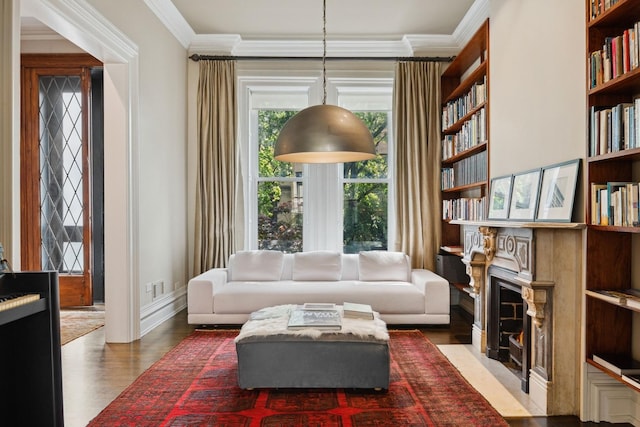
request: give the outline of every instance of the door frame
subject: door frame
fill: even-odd
[[[33,126],[33,118],[39,116],[39,76],[81,76],[82,92],[82,133],[83,147],[82,158],[83,180],[82,196],[84,204],[82,240],[86,244],[83,253],[84,271],[82,275],[60,275],[60,306],[93,305],[93,299],[91,269],[92,264],[91,213],[91,176],[89,164],[90,154],[90,100],[91,68],[103,65],[100,61],[87,54],[23,54],[21,58],[21,71],[22,79],[21,92],[21,260],[21,269],[26,270],[42,270],[41,249],[40,187],[40,161],[39,142],[40,132],[39,125]],[[34,172],[33,167],[39,168]]]

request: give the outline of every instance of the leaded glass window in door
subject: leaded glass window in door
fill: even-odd
[[[85,267],[85,246],[83,240],[84,215],[83,146],[82,94],[82,80],[80,76],[39,76],[39,120],[40,194],[41,259],[42,269],[58,271],[67,274],[83,274]]]

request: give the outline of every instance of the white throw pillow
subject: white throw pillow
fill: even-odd
[[[359,253],[359,279],[362,281],[410,281],[410,267],[405,254],[401,252],[377,251],[363,251]]]
[[[294,254],[293,271],[292,276],[293,280],[304,281],[318,281],[322,280],[335,281],[340,280],[341,276],[341,255],[339,252],[327,251],[312,251],[310,252],[302,252]]]
[[[231,281],[273,281],[280,280],[283,266],[284,254],[279,251],[257,250],[255,251],[240,251],[235,254],[231,267]]]

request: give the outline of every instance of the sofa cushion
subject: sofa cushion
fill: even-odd
[[[293,270],[292,275],[293,280],[304,281],[340,280],[341,276],[341,255],[339,252],[327,251],[312,251],[310,252],[302,252],[294,254]]]
[[[379,251],[363,251],[359,253],[359,279],[362,281],[410,281],[410,267],[406,255],[401,252]]]
[[[236,281],[275,281],[281,278],[284,254],[279,251],[257,250],[253,251],[239,251],[234,255],[230,264],[231,280]]]

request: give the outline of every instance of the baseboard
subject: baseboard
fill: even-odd
[[[141,337],[175,315],[182,310],[186,308],[187,302],[186,292],[187,286],[178,289],[159,298],[155,301],[141,308],[141,316],[140,335]]]
[[[480,327],[473,323],[472,328],[472,344],[474,348],[483,354],[486,352],[486,331],[482,330]]]
[[[532,402],[537,406],[542,409],[543,413],[549,413],[548,402],[548,398],[550,391],[549,389],[552,383],[546,380],[534,371],[530,369],[529,386],[529,395]]]

